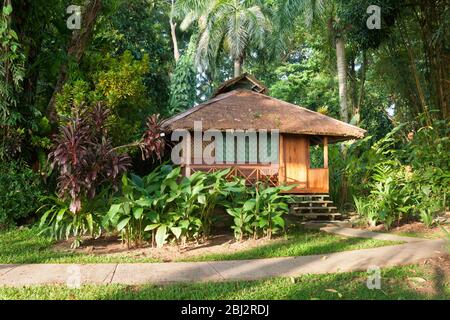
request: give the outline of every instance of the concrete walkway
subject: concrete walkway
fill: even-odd
[[[303,274],[318,274],[364,270],[371,266],[386,267],[415,263],[425,259],[445,255],[445,240],[428,240],[376,233],[353,229],[334,227],[324,228],[324,231],[342,235],[398,241],[404,241],[408,243],[399,245],[318,255],[247,260],[199,262],[158,263],[86,264],[82,265],[60,264],[40,264],[0,265],[0,286],[21,286],[51,284],[65,284],[80,280],[81,284],[126,284],[130,285],[145,284],[163,284],[177,282],[225,281],[236,280],[253,280],[279,276],[299,276]]]
[[[350,237],[367,238],[381,240],[391,241],[412,242],[417,242],[427,240],[421,238],[400,236],[393,234],[382,233],[359,229],[346,228],[340,227],[324,227],[319,230],[321,230],[330,233],[332,233],[346,237]]]

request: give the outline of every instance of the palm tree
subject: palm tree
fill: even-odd
[[[349,121],[347,99],[347,64],[345,54],[345,42],[342,31],[337,29],[335,26],[339,20],[334,14],[334,8],[331,8],[328,20],[326,22],[330,35],[334,42],[336,54],[337,71],[339,88],[339,96],[341,120],[347,122]],[[303,17],[306,26],[311,26],[314,20],[317,20],[323,17],[325,11],[324,0],[279,0],[278,5],[280,11],[278,15],[278,25],[285,26],[287,31],[291,24],[285,23],[299,16]]]
[[[264,41],[267,35],[271,30],[271,25],[270,20],[264,12],[262,3],[254,0],[211,0],[207,1],[191,0],[177,0],[178,13],[184,13],[184,19],[181,25],[181,29],[185,29],[193,22],[198,20],[198,26],[200,30],[200,37],[195,59],[197,66],[204,70],[213,67],[220,50],[223,50],[229,54],[234,63],[234,75],[239,76],[242,72],[242,67],[246,56],[251,48],[260,48],[264,47]]]

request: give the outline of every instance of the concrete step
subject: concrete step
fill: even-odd
[[[306,201],[296,201],[295,204],[305,204],[316,203],[314,204],[320,203],[318,204],[322,203],[324,204],[333,203],[333,201],[329,200],[308,200]]]
[[[296,212],[297,213],[291,213],[291,215],[300,216],[340,216],[343,214],[336,212],[332,213],[326,212],[311,212],[313,213],[308,212],[304,213],[300,213]]]
[[[323,200],[325,199],[329,199],[329,195],[327,194],[318,194],[313,195],[295,195],[290,197],[295,201],[295,200],[299,200],[301,201],[306,199],[307,200],[311,200],[314,198],[319,198]]]
[[[320,210],[325,210],[325,209],[329,211],[333,210],[337,210],[337,207],[319,206],[321,207],[300,207],[296,206],[298,207],[292,207],[293,210],[298,211],[303,211]]]

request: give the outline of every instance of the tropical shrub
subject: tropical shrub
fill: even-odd
[[[70,201],[61,199],[57,196],[46,196],[39,200],[45,204],[40,207],[37,212],[42,214],[39,225],[41,230],[39,234],[44,234],[55,240],[68,239],[73,236],[71,247],[75,248],[79,247],[82,242],[84,237],[88,235],[91,237],[99,237],[102,233],[102,227],[101,223],[102,217],[106,209],[106,205],[109,201],[109,190],[105,189],[89,201],[85,201],[83,206],[79,211],[75,213],[70,210]]]
[[[69,208],[72,213],[80,212],[82,206],[81,199],[86,198],[93,199],[100,186],[104,184],[110,184],[115,185],[122,174],[130,165],[130,159],[127,154],[120,155],[113,148],[110,138],[108,137],[107,122],[109,111],[98,105],[91,109],[87,108],[86,111],[79,111],[80,115],[70,120],[68,124],[60,128],[60,132],[55,141],[55,149],[48,155],[52,168],[56,167],[59,171],[58,184],[58,195],[63,199],[71,198]]]
[[[270,239],[272,235],[277,233],[285,228],[285,222],[283,218],[284,214],[288,213],[288,201],[289,196],[280,194],[281,191],[286,191],[292,188],[293,186],[266,187],[261,181],[253,187],[247,188],[248,197],[233,203],[227,208],[227,212],[233,217],[233,224],[232,228],[237,239],[242,240],[245,235],[251,235],[255,238],[262,234],[266,236]]]
[[[358,160],[348,162],[347,173],[353,185],[360,189],[353,190],[354,201],[357,212],[371,224],[383,223],[387,229],[396,221],[417,219],[429,227],[433,225],[435,217],[444,212],[447,205],[450,181],[450,169],[449,162],[445,155],[450,148],[449,130],[447,125],[441,121],[435,121],[433,126],[424,125],[415,130],[413,124],[402,124],[396,127],[387,135],[362,153],[359,161],[365,165],[356,165]]]
[[[193,239],[197,239],[208,234],[212,224],[212,213],[219,204],[224,202],[228,192],[237,182],[228,182],[225,178],[228,170],[208,174],[203,172],[197,172],[188,177],[181,177],[181,168],[162,165],[143,178],[133,175],[128,179],[125,175],[122,179],[122,193],[120,197],[116,198],[108,213],[106,222],[121,232],[129,245],[133,242],[139,246],[143,241],[148,240],[160,247],[167,241],[179,241],[183,242]]]
[[[131,158],[125,153],[119,153],[119,149],[139,147],[141,151],[143,159],[154,158],[161,160],[165,146],[165,141],[160,129],[159,115],[152,115],[147,120],[147,126],[140,140],[124,146],[114,147],[109,136],[109,120],[111,115],[110,111],[99,104],[93,107],[86,107],[82,110],[74,109],[75,117],[68,120],[66,125],[61,126],[60,131],[55,140],[55,147],[49,155],[51,167],[58,169],[58,182],[57,187],[59,200],[52,199],[50,207],[42,217],[41,226],[44,232],[48,232],[58,240],[64,232],[67,238],[70,234],[76,238],[74,245],[78,246],[84,233],[93,234],[93,227],[101,226],[105,219],[101,218],[94,219],[92,211],[96,202],[96,195],[100,192],[103,198],[112,189],[117,191],[120,179],[131,165]],[[128,215],[127,205],[121,210],[126,210]],[[125,193],[129,192],[124,187]],[[136,216],[139,212],[133,212]],[[122,222],[121,227],[126,223]]]
[[[155,214],[152,208],[154,198],[153,193],[160,185],[162,178],[155,172],[143,179],[135,175],[131,175],[131,179],[123,174],[122,183],[121,196],[114,200],[115,204],[112,204],[103,222],[104,227],[112,226],[118,230],[123,236],[129,247],[133,241],[136,245],[140,245],[144,240],[144,228]]]
[[[0,229],[16,225],[19,221],[27,218],[34,214],[39,205],[39,198],[45,194],[44,187],[40,175],[32,170],[25,164],[12,161],[0,162]]]

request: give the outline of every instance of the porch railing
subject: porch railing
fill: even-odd
[[[229,168],[231,168],[230,172],[227,174],[226,178],[237,177],[244,178],[246,185],[254,185],[258,181],[266,182],[269,186],[278,186],[279,181],[278,176],[278,166],[262,165],[216,165],[194,165],[190,164],[189,168],[192,173],[199,171],[208,172],[208,173],[215,172]]]

